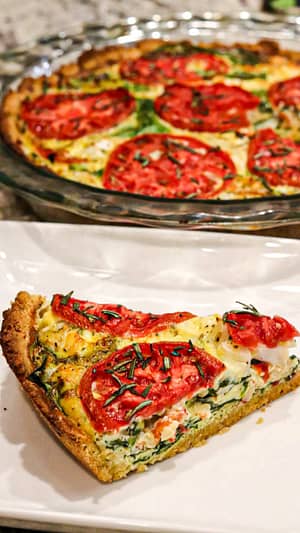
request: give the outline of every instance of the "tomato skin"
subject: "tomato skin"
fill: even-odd
[[[283,138],[276,134],[271,128],[259,130],[249,143],[248,158],[248,167],[251,172],[265,179],[271,186],[286,185],[294,187],[300,187],[300,145],[296,144],[292,139],[287,138]]]
[[[217,195],[229,185],[236,173],[235,165],[228,154],[191,137],[179,136],[164,134],[144,134],[129,140],[119,145],[111,154],[103,176],[103,186],[107,189],[158,197],[181,198],[193,197],[198,198],[211,198]]]
[[[124,306],[113,304],[99,304],[70,297],[64,306],[63,300],[65,297],[59,294],[54,294],[52,301],[52,311],[63,319],[76,325],[81,328],[89,329],[113,335],[127,337],[137,337],[146,335],[163,330],[172,324],[179,323],[194,317],[193,313],[185,312],[164,313],[160,315],[130,310]],[[82,313],[95,316],[97,318],[88,317]],[[74,312],[74,305],[79,309]]]
[[[24,102],[22,106],[21,115],[22,119],[26,122],[31,132],[40,139],[49,139],[53,138],[62,140],[66,139],[72,140],[97,131],[102,131],[111,128],[129,116],[135,110],[135,100],[126,89],[121,88],[117,88],[89,94],[76,93],[72,94],[50,94],[42,95],[30,101]]]
[[[254,363],[252,359],[251,364],[251,365],[262,378],[265,382],[267,382],[269,378],[270,374],[269,370],[270,366],[270,363],[263,361],[255,361]]]
[[[143,57],[133,60],[127,60],[122,62],[120,68],[120,73],[122,77],[136,83],[148,85],[149,84],[166,84],[172,82],[177,82],[186,85],[193,85],[198,84],[208,75],[212,77],[217,74],[225,74],[229,68],[225,61],[220,58],[208,53],[202,52],[191,54],[187,56],[170,56],[162,54],[155,58]],[[189,69],[193,61],[200,64],[203,75]]]
[[[285,319],[276,315],[272,318],[268,316],[262,315],[257,316],[246,312],[237,313],[233,312],[226,313],[226,321],[229,333],[234,343],[254,350],[259,344],[263,344],[269,348],[273,348],[282,342],[288,341],[299,335],[299,331]],[[232,321],[237,324],[233,326]]]
[[[149,417],[175,404],[185,397],[191,397],[197,389],[212,387],[216,378],[225,368],[223,363],[206,352],[186,342],[159,342],[154,344],[142,343],[135,345],[131,345],[117,351],[108,358],[90,367],[82,377],[79,387],[79,394],[85,411],[93,427],[99,432],[113,431],[129,424],[136,416]],[[121,394],[117,393],[122,385],[132,387]],[[146,405],[131,415],[131,411],[146,401]],[[136,367],[129,378],[130,367],[134,359]],[[122,369],[119,364],[124,361],[128,361]],[[169,367],[165,367],[167,359]],[[117,365],[119,369],[112,370]]]
[[[166,87],[165,92],[157,98],[154,105],[156,111],[162,118],[176,127],[193,131],[223,132],[234,129],[235,130],[248,126],[249,122],[247,116],[247,111],[256,107],[259,105],[260,99],[240,87],[228,86],[222,83],[217,83],[210,85],[199,85],[196,87],[187,87],[177,84]]]
[[[300,107],[300,76],[299,76],[283,81],[274,83],[270,88],[268,94],[272,104],[276,107],[282,105]]]

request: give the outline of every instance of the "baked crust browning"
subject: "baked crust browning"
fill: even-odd
[[[4,357],[20,382],[23,388],[29,396],[35,408],[49,427],[69,451],[100,480],[104,482],[112,482],[113,476],[109,451],[101,453],[90,436],[81,430],[66,416],[61,412],[40,387],[28,379],[34,369],[30,356],[30,349],[35,332],[35,321],[37,312],[44,300],[41,296],[32,296],[25,292],[19,292],[10,309],[3,313],[3,322],[1,332],[1,343]]]

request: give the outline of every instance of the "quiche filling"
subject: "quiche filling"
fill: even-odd
[[[14,145],[32,164],[44,167],[59,176],[99,188],[155,197],[185,199],[217,199],[226,200],[300,193],[300,59],[278,50],[266,56],[258,47],[234,45],[228,47],[187,43],[163,43],[154,41],[143,46],[143,42],[135,48],[127,48],[128,59],[116,51],[114,60],[109,56],[105,62],[105,49],[92,60],[81,58],[76,66],[67,66],[51,76],[25,83],[25,89],[9,94],[4,102],[2,130],[5,138]],[[19,97],[17,109],[15,97]]]
[[[185,312],[160,315],[132,311],[121,305],[99,304],[75,299],[70,292],[67,296],[55,295],[50,306],[47,302],[40,308],[36,322],[36,337],[30,350],[36,367],[29,379],[41,387],[60,410],[93,439],[99,449],[117,453],[119,462],[130,470],[163,454],[173,446],[178,446],[186,433],[205,428],[238,405],[243,405],[278,384],[288,381],[299,369],[300,361],[293,353],[297,331],[289,322],[280,316],[270,317],[261,314],[251,305],[240,304],[242,308],[219,315],[201,317]]]

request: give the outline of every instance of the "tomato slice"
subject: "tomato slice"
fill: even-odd
[[[291,138],[283,138],[276,134],[271,128],[259,130],[249,143],[248,160],[248,167],[251,172],[265,179],[267,183],[273,186],[284,185],[295,187],[300,187],[300,145],[295,143]]]
[[[136,311],[126,308],[125,306],[113,304],[99,304],[92,302],[72,298],[70,294],[65,296],[58,294],[54,295],[52,301],[52,311],[63,319],[81,328],[89,329],[117,336],[130,337],[135,337],[144,336],[164,329],[168,327],[172,324],[179,323],[194,317],[193,313],[185,312],[178,312],[161,314],[161,315]]]
[[[299,76],[283,81],[272,84],[269,90],[269,97],[272,103],[275,107],[283,105],[283,106],[287,106],[300,107],[300,76]]]
[[[91,133],[108,129],[116,125],[127,117],[135,108],[135,100],[126,89],[120,88],[103,91],[95,94],[52,94],[42,95],[32,100],[24,102],[22,106],[21,115],[22,119],[27,123],[30,130],[38,137],[44,139],[76,139]]]
[[[164,84],[172,82],[177,82],[186,85],[192,85],[199,84],[203,79],[212,77],[218,74],[223,74],[227,72],[229,68],[224,60],[211,54],[203,52],[199,52],[184,56],[171,56],[163,54],[157,57],[141,57],[137,59],[123,61],[120,66],[120,72],[121,76],[138,84]]]
[[[247,111],[256,107],[259,105],[260,100],[249,92],[241,88],[220,83],[209,85],[202,85],[195,87],[185,87],[181,85],[173,85],[166,87],[165,92],[155,100],[155,110],[162,118],[176,127],[196,131],[222,132],[230,130],[236,130],[248,126],[249,122],[247,116]]]
[[[255,349],[259,344],[263,344],[270,348],[277,347],[279,343],[288,341],[299,335],[299,333],[296,328],[283,318],[279,316],[274,316],[273,318],[263,315],[255,315],[245,312],[234,313],[236,312],[229,312],[224,315],[223,319],[227,324],[229,333],[234,343],[244,346],[250,349]]]
[[[192,396],[197,389],[212,387],[215,379],[225,368],[223,363],[203,350],[193,346],[191,342],[160,342],[152,344],[148,343],[133,344],[117,351],[108,358],[90,367],[82,377],[79,388],[79,394],[84,408],[94,428],[99,432],[112,431],[129,424],[135,418],[140,416],[147,418],[175,404],[184,398]]]
[[[103,176],[103,186],[108,189],[159,197],[178,198],[208,198],[216,196],[229,184],[236,172],[235,166],[228,154],[191,137],[179,136],[174,136],[166,134],[145,134],[129,140],[119,145],[111,154]]]

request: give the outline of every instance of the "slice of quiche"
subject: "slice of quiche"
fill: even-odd
[[[117,304],[98,304],[73,298],[71,293],[64,295],[55,294],[50,304],[44,297],[20,292],[9,310],[5,311],[1,335],[3,354],[36,408],[62,443],[72,453],[103,482],[110,482],[124,477],[132,471],[144,471],[149,465],[205,442],[208,437],[219,432],[255,410],[300,385],[300,361],[293,352],[298,331],[286,320],[280,316],[269,317],[259,313],[254,306],[240,303],[237,310],[201,317],[188,312],[157,314],[137,312]]]

